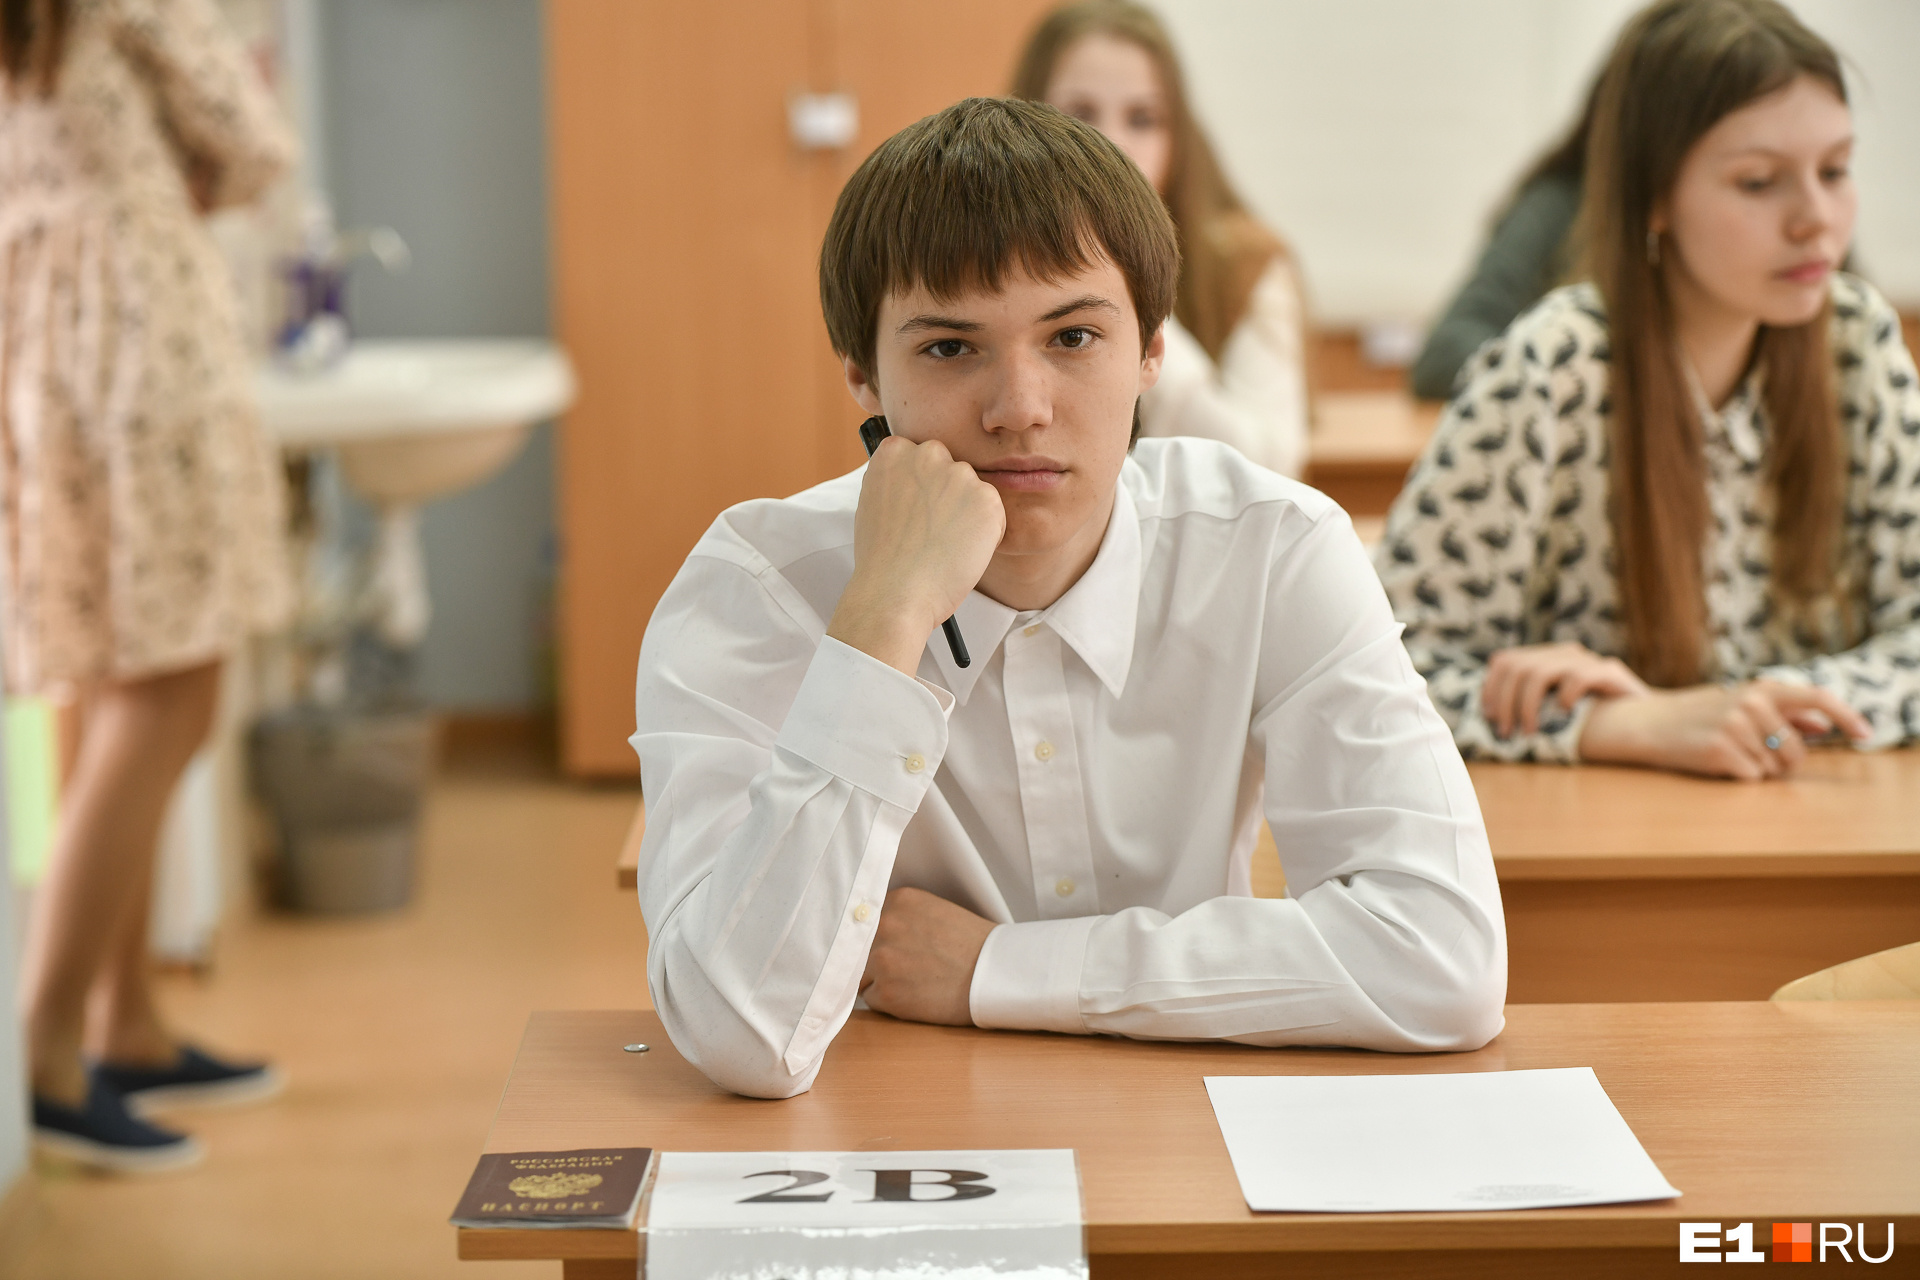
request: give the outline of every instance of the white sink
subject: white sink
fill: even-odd
[[[388,642],[408,648],[423,638],[430,615],[417,527],[418,505],[480,483],[517,456],[534,424],[566,411],[577,387],[569,361],[559,346],[544,340],[356,341],[339,364],[318,373],[298,373],[267,365],[258,372],[257,387],[264,425],[287,452],[335,451],[349,484],[381,511],[381,536],[373,576],[377,623]]]
[[[475,484],[512,459],[532,425],[563,412],[572,402],[576,387],[569,361],[555,343],[539,340],[357,341],[338,365],[318,373],[302,374],[267,365],[257,377],[261,409],[267,430],[289,451],[337,449],[353,487],[375,502],[422,502]]]

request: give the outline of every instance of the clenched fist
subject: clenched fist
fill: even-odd
[[[884,439],[868,464],[855,521],[855,568],[826,633],[912,676],[928,637],[981,580],[1005,532],[1006,516],[999,492],[937,441],[918,443],[896,436]]]

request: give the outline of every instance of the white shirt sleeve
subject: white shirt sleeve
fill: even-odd
[[[635,746],[640,758],[649,815],[638,866],[640,899],[650,938],[648,973],[653,1000],[676,1045],[715,1082],[742,1094],[785,1098],[809,1089],[827,1047],[852,1010],[904,827],[918,807],[946,751],[951,695],[824,635],[820,620],[770,571],[695,551],[662,599],[647,630],[638,667]]]
[[[1165,323],[1166,353],[1159,382],[1141,398],[1142,429],[1145,436],[1196,436],[1225,441],[1254,462],[1292,478],[1302,474],[1308,457],[1308,404],[1306,391],[1304,312],[1294,271],[1285,259],[1277,259],[1253,288],[1246,313],[1232,332],[1217,367],[1200,343],[1171,316]]]
[[[1257,1045],[1336,1044],[1386,1050],[1477,1049],[1500,1031],[1506,983],[1504,923],[1493,863],[1469,776],[1404,649],[1389,606],[1349,521],[1335,511],[1325,516],[1273,567],[1266,609],[1261,688],[1269,694],[1251,718],[1251,741],[1264,758],[1266,810],[1286,871],[1288,898],[1215,897],[1176,915],[1139,906],[1102,916],[997,926],[975,971],[971,1010],[980,1025],[1165,1039],[1229,1039]]]

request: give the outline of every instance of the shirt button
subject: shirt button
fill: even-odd
[[[1022,634],[1030,637],[1037,634],[1041,628],[1040,624],[1035,623],[1027,626],[1023,629]]]
[[[905,757],[904,764],[905,770],[913,775],[924,771],[926,763],[924,756],[916,752]]]
[[[1056,882],[1055,889],[1056,894],[1062,898],[1069,897],[1074,893],[1076,886],[1072,879],[1063,877]]]
[[[1035,746],[1034,753],[1037,759],[1043,762],[1051,761],[1056,751],[1052,743],[1043,740]]]
[[[852,915],[856,923],[864,923],[871,917],[872,909],[868,903],[862,902],[854,907]]]

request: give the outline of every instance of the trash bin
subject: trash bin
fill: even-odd
[[[261,718],[251,731],[250,752],[254,787],[274,817],[280,842],[273,877],[278,902],[292,910],[321,913],[354,913],[392,910],[406,905],[412,893],[421,802],[433,764],[434,722],[430,711],[418,706],[366,709],[300,706]]]

